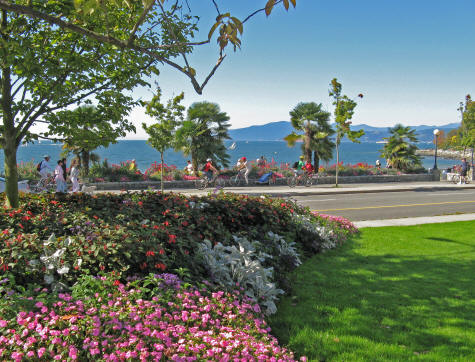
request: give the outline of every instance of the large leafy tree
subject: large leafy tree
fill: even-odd
[[[176,137],[176,128],[183,123],[185,107],[180,104],[184,97],[183,93],[169,100],[166,105],[160,103],[161,91],[159,89],[150,102],[144,102],[146,106],[146,113],[157,120],[155,124],[148,126],[144,123],[141,125],[149,136],[147,143],[160,152],[161,166],[161,191],[163,192],[164,188],[163,179],[164,152],[175,145]]]
[[[232,15],[231,11],[222,11],[218,0],[201,0],[209,3],[209,11],[205,14],[216,18],[205,39],[199,39],[196,24],[199,18],[197,10],[192,8],[194,4],[188,0],[50,0],[0,0],[0,9],[13,13],[19,14],[48,23],[50,27],[77,34],[98,42],[111,45],[119,49],[128,49],[153,58],[157,61],[169,65],[189,78],[196,92],[202,94],[203,89],[227,56],[224,51],[229,44],[235,49],[240,46],[245,23],[258,14],[265,13],[268,17],[276,7],[282,5],[287,11],[291,5],[296,7],[296,0],[260,0],[261,8],[250,10],[248,16],[241,20]],[[197,73],[187,56],[196,47],[210,43],[215,33],[219,49],[218,58],[215,64],[201,83],[198,82]],[[68,12],[51,10],[68,7]]]
[[[417,145],[416,147],[417,140],[417,136],[414,129],[398,124],[389,129],[390,136],[386,138],[387,142],[381,151],[381,155],[391,162],[392,167],[401,170],[410,170],[421,166],[421,161],[420,157],[416,155]]]
[[[117,113],[112,119],[117,119],[126,114],[134,102],[132,97],[128,95],[138,85],[147,85],[141,78],[158,71],[152,66],[154,59],[129,51],[123,51],[107,43],[99,43],[75,33],[64,32],[61,28],[53,27],[41,20],[33,19],[3,10],[0,14],[0,121],[0,143],[5,155],[6,193],[7,207],[18,207],[17,166],[16,153],[20,144],[41,137],[49,137],[54,133],[63,131],[51,129],[51,125],[60,126],[60,117],[53,118],[49,117],[56,112],[78,104],[94,101],[99,109],[103,109],[105,113]],[[53,2],[44,3],[43,7],[50,13],[68,15],[73,9],[70,2],[59,3]],[[32,132],[32,126],[43,123],[49,124],[50,128],[42,131]]]
[[[198,170],[198,165],[204,162],[207,158],[211,158],[224,167],[229,166],[229,156],[223,141],[230,139],[228,131],[230,126],[229,117],[225,112],[222,112],[217,104],[204,101],[202,102],[193,103],[188,110],[187,119],[178,129],[176,135],[176,149],[181,151],[186,155],[191,155],[192,163],[195,170]]]
[[[116,143],[119,137],[124,137],[127,132],[135,132],[135,126],[128,121],[124,116],[129,109],[129,102],[126,101],[120,105],[126,108],[119,110],[115,107],[110,106],[101,103],[97,106],[87,105],[81,106],[73,110],[62,110],[44,117],[48,120],[50,132],[64,141],[63,147],[67,153],[74,153],[78,158],[82,167],[82,171],[85,176],[89,173],[89,164],[91,152],[99,147],[107,147],[112,143]],[[115,97],[124,97],[119,94]]]
[[[334,112],[336,129],[336,162],[337,160],[336,171],[335,186],[338,186],[339,162],[340,162],[339,155],[339,146],[342,140],[346,136],[351,142],[359,143],[359,138],[364,135],[363,129],[356,131],[351,130],[352,118],[355,109],[357,105],[356,101],[343,94],[342,96],[342,85],[335,78],[331,80],[329,94],[333,99],[333,104],[335,108]],[[359,94],[357,97],[362,98],[363,94]]]
[[[314,164],[316,169],[318,169],[320,159],[326,159],[331,158],[333,146],[333,142],[328,138],[335,133],[329,124],[330,118],[330,113],[324,110],[322,104],[318,104],[314,102],[305,103],[301,102],[290,111],[291,121],[292,126],[296,130],[284,138],[290,147],[293,147],[297,141],[303,141],[302,150],[307,161],[312,162],[312,151],[314,155]]]

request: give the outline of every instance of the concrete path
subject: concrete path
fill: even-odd
[[[401,226],[419,225],[421,224],[436,223],[440,223],[460,221],[470,221],[475,220],[475,213],[470,214],[446,215],[439,216],[423,217],[405,218],[395,219],[375,220],[353,222],[357,228],[371,227]]]

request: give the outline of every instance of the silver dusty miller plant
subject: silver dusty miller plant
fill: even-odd
[[[210,272],[213,281],[228,290],[234,289],[238,286],[244,288],[245,294],[258,303],[262,308],[265,314],[269,315],[275,313],[277,309],[275,303],[279,294],[283,294],[282,290],[277,288],[272,281],[273,277],[273,267],[265,268],[262,265],[266,258],[273,258],[269,255],[261,252],[256,252],[256,246],[260,246],[258,242],[251,243],[247,239],[233,236],[238,246],[225,246],[219,243],[213,246],[209,240],[205,240],[198,245],[199,253],[206,267]]]
[[[59,280],[65,274],[69,273],[70,267],[67,263],[60,263],[68,247],[71,243],[71,239],[69,237],[64,240],[62,247],[58,248],[54,247],[57,243],[57,239],[53,233],[43,244],[44,248],[44,253],[40,256],[39,260],[35,259],[30,261],[29,265],[32,270],[41,271],[41,264],[45,267],[44,278],[45,283],[51,286],[52,291],[65,291],[68,287]],[[79,259],[78,264],[79,266],[83,260]]]

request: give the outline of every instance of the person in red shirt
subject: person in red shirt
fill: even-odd
[[[208,179],[209,180],[211,181],[213,176],[214,175],[212,174],[217,172],[217,169],[213,166],[212,161],[213,160],[209,158],[206,160],[207,162],[204,167],[203,170],[205,173]]]
[[[306,161],[306,164],[305,162],[304,168],[308,174],[312,174],[314,170],[313,165],[310,163],[312,162]]]

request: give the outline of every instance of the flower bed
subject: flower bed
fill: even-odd
[[[346,221],[316,214],[291,202],[283,200],[222,193],[214,196],[200,197],[146,192],[129,194],[68,195],[58,200],[52,195],[22,195],[21,209],[0,211],[0,278],[4,280],[3,295],[14,294],[16,302],[5,302],[0,318],[0,329],[5,337],[16,342],[0,347],[11,359],[37,356],[45,341],[37,336],[30,340],[32,330],[19,322],[30,317],[28,324],[41,319],[44,312],[67,329],[76,312],[71,303],[95,304],[100,297],[104,306],[91,306],[80,311],[84,318],[76,317],[81,328],[70,337],[52,344],[53,354],[49,351],[46,358],[72,359],[75,355],[90,360],[92,351],[105,360],[140,359],[141,348],[149,358],[178,359],[191,355],[200,358],[227,358],[226,353],[246,358],[246,352],[258,359],[281,353],[283,359],[293,357],[280,348],[255,319],[275,312],[278,296],[291,288],[286,276],[307,257],[319,251],[337,246],[356,230]],[[148,306],[136,321],[145,320],[159,333],[156,324],[167,323],[184,328],[164,351],[151,350],[152,339],[140,333],[133,345],[120,346],[114,318],[109,318],[111,312],[123,316],[136,304],[140,304],[139,299]],[[210,339],[190,318],[186,302],[178,307],[180,296],[186,295],[190,298],[198,292],[189,285],[205,287],[207,291],[200,290],[196,296],[201,307],[216,303],[205,298],[217,299],[210,293],[214,291],[226,299],[226,310],[215,316]],[[204,349],[195,347],[215,338],[219,341],[223,333],[227,335],[226,340],[240,340],[248,348],[218,346],[214,356],[204,355]],[[178,273],[184,282],[180,289],[164,292],[160,287],[164,282],[146,276],[165,272]],[[36,291],[48,290],[48,311],[35,305],[42,297]],[[161,316],[151,321],[147,319],[152,308],[163,308]],[[91,278],[104,273],[113,276],[114,281]],[[59,295],[71,293],[71,300],[58,300]],[[125,283],[132,278],[146,281],[139,285],[135,282]],[[104,330],[91,329],[94,323],[104,326]],[[84,336],[89,336],[91,344],[84,346]],[[94,289],[86,287],[100,280]],[[235,316],[226,321],[226,312]],[[33,349],[24,348],[30,341]],[[171,300],[161,305],[163,298]],[[100,310],[89,313],[91,307]],[[160,334],[161,343],[167,339]],[[225,325],[231,330],[220,330]],[[242,314],[237,303],[244,308]],[[153,356],[151,352],[163,352]]]

